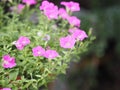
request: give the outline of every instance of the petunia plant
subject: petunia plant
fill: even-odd
[[[39,3],[37,3],[41,1],[33,0],[22,0],[21,3],[15,2],[10,2],[9,6],[9,10],[6,12],[4,12],[4,7],[3,3],[0,7],[1,12],[0,17],[0,90],[38,90],[39,87],[43,86],[47,86],[47,85],[51,80],[55,79],[56,76],[60,74],[65,74],[66,70],[69,66],[70,61],[78,61],[80,57],[80,55],[87,51],[88,47],[88,46],[94,38],[91,34],[91,30],[88,32],[86,32],[80,28],[81,23],[80,19],[75,16],[71,14],[76,11],[80,11],[80,8],[78,3],[73,1],[67,2],[61,2],[62,7],[60,8],[56,5],[46,0]]]

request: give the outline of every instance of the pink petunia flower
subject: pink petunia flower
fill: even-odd
[[[80,27],[80,23],[81,21],[75,16],[71,16],[67,18],[67,19],[69,23],[70,24],[74,26]]]
[[[81,30],[77,28],[72,28],[74,29],[69,29],[69,31],[72,35],[72,37],[76,38],[76,39],[81,41],[88,37],[85,31]]]
[[[9,88],[3,88],[1,89],[0,90],[12,90]]]
[[[37,4],[37,1],[35,0],[22,0],[22,2],[27,4],[28,5],[33,5]]]
[[[45,54],[44,56],[49,59],[53,59],[59,56],[59,54],[54,50],[47,50],[46,49]]]
[[[38,8],[41,10],[45,10],[50,4],[51,3],[47,1],[43,1],[40,7]],[[52,3],[51,4],[54,6]]]
[[[24,36],[20,36],[19,38],[15,43],[16,46],[18,50],[22,50],[26,45],[30,44],[30,42],[29,38]]]
[[[69,16],[64,8],[60,8],[58,13],[60,14],[58,15],[64,19],[67,19]]]
[[[44,56],[45,52],[45,49],[40,46],[36,46],[38,47],[34,47],[32,50],[33,54],[33,56]]]
[[[14,57],[10,57],[10,55],[4,55],[2,58],[3,62],[2,66],[5,68],[12,68],[16,66],[15,58]]]
[[[17,8],[18,8],[17,12],[20,13],[21,13],[25,6],[24,4],[18,4]]]
[[[44,13],[48,18],[49,19],[57,19],[58,17],[58,7],[56,6],[52,7],[54,8],[50,8],[46,11],[44,11]]]
[[[18,40],[16,41],[19,42],[23,45],[25,46],[29,44],[30,44],[30,42],[29,38],[24,36],[20,36]]]
[[[15,46],[16,46],[18,50],[23,50],[24,46],[25,45],[23,45],[19,42],[15,42]]]
[[[62,1],[64,2],[61,2],[61,5],[63,5],[68,9],[73,12],[74,11],[80,11],[79,3],[71,1],[69,2]]]
[[[73,39],[73,37],[69,35],[65,37],[61,37],[60,40],[60,46],[64,48],[73,48],[75,44],[76,41],[74,37]]]
[[[45,15],[46,15],[48,19],[57,19],[58,17],[58,7],[52,3],[51,3],[47,1],[43,1],[40,7],[39,8],[41,11],[42,9]]]

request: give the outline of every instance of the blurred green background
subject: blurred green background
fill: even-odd
[[[49,90],[120,90],[120,0],[72,0],[80,3],[81,11],[79,12],[74,13],[74,15],[75,15],[81,19],[81,29],[87,31],[91,28],[93,33],[96,37],[96,39],[90,47],[87,53],[84,53],[84,55],[82,55],[82,57],[79,62],[75,63],[76,62],[72,62],[70,63],[70,67],[67,71],[67,75],[60,75],[54,82],[49,85]],[[62,1],[60,0],[55,1],[53,0],[49,0],[52,2],[59,5],[59,3]],[[66,1],[70,1],[68,0],[63,0]]]

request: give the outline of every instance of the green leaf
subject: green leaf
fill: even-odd
[[[28,88],[32,83],[32,81],[28,81],[30,82],[26,81],[28,82],[25,84],[23,88]]]
[[[19,70],[13,70],[15,71],[11,71],[9,74],[10,81],[11,80],[16,80],[17,76],[18,76]]]

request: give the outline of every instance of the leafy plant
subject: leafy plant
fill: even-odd
[[[4,7],[3,3],[0,7],[1,12],[0,17],[0,28],[1,26],[0,33],[0,38],[1,36],[0,43],[0,87],[4,89],[1,90],[38,90],[39,87],[45,85],[56,77],[57,75],[62,73],[65,74],[66,70],[68,67],[70,61],[74,59],[78,59],[74,61],[78,61],[79,59],[78,55],[79,55],[87,51],[88,46],[94,38],[91,34],[91,30],[90,30],[87,35],[85,31],[80,29],[80,21],[77,17],[73,16],[72,17],[72,12],[81,10],[80,9],[79,4],[75,2],[69,1],[71,2],[61,2],[61,5],[64,5],[67,9],[61,8],[58,9],[58,7],[52,3],[47,1],[43,1],[39,8],[37,2],[38,1],[33,0],[27,1],[29,0],[24,0],[21,2],[25,4],[18,4],[15,2],[11,1],[11,2],[10,6],[15,5],[14,7],[10,7],[10,11],[9,9],[7,13],[4,12]],[[32,5],[35,7],[31,8],[31,6]]]

